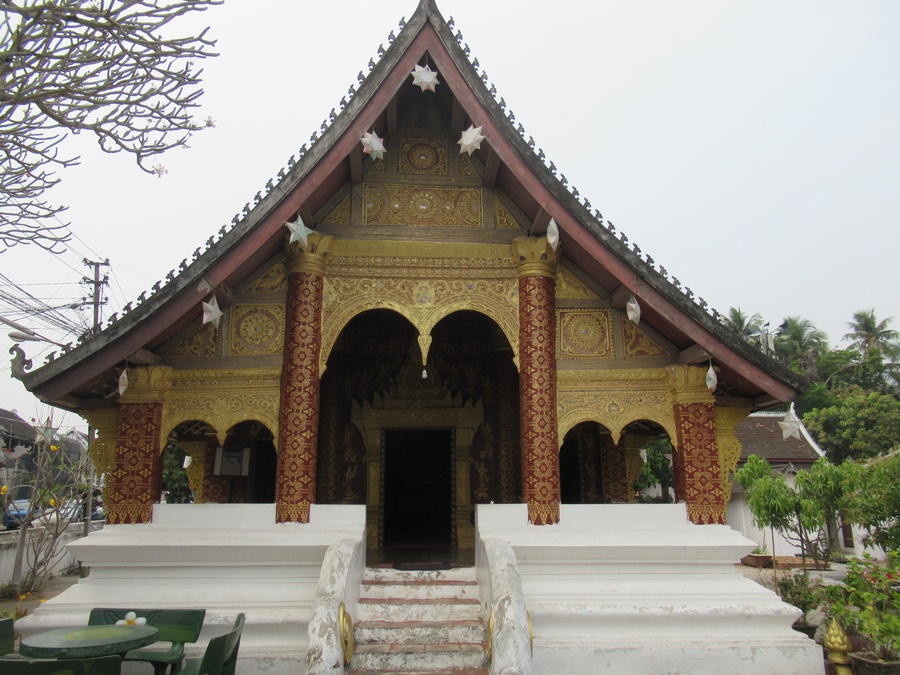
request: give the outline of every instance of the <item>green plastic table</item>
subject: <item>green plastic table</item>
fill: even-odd
[[[118,654],[123,655],[130,650],[149,645],[156,641],[158,632],[155,627],[144,625],[103,625],[60,629],[32,635],[22,638],[20,645],[20,654],[31,657],[64,659],[69,658],[84,658]]]

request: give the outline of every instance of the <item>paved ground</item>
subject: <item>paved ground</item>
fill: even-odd
[[[44,601],[56,596],[78,581],[80,577],[76,574],[54,578],[46,583],[40,592],[27,594],[23,601],[18,598],[0,599],[0,616],[16,617],[17,611],[21,617],[21,612],[30,613]]]

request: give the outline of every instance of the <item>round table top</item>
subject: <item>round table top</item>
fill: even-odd
[[[158,632],[155,627],[144,625],[96,625],[54,630],[23,637],[20,646],[20,653],[27,656],[42,658],[83,658],[119,654],[148,645],[156,641]]]

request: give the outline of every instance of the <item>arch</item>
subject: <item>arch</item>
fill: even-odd
[[[460,280],[428,279],[355,279],[354,278],[326,278],[323,314],[322,346],[320,356],[320,375],[324,373],[329,356],[341,332],[354,317],[368,310],[389,309],[403,316],[415,327],[420,336],[429,336],[434,326],[444,318],[457,311],[470,310],[483,314],[499,326],[513,349],[514,361],[518,369],[518,287],[515,279]]]
[[[614,442],[618,442],[628,425],[643,420],[649,421],[659,425],[672,438],[676,437],[674,417],[671,408],[666,405],[635,405],[635,400],[641,396],[624,394],[620,397],[608,397],[603,394],[596,394],[589,397],[582,397],[580,405],[568,406],[558,406],[558,435],[560,448],[566,434],[577,425],[586,422],[596,422],[610,431]],[[566,395],[561,392],[558,398],[563,399]]]

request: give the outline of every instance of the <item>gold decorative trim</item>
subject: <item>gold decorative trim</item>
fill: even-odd
[[[558,266],[556,272],[556,280],[555,295],[558,300],[598,300],[599,296],[582,282],[571,272],[562,266]]]
[[[534,276],[554,278],[556,264],[559,258],[559,250],[554,250],[548,241],[546,236],[542,237],[516,237],[512,243],[512,253],[517,265],[517,278],[534,277]]]
[[[670,356],[668,351],[658,343],[646,332],[639,327],[634,325],[631,321],[623,321],[624,345],[624,353],[626,359],[663,357]]]
[[[717,445],[719,452],[720,475],[722,483],[723,494],[727,503],[731,495],[733,474],[736,470],[742,451],[742,446],[736,434],[736,428],[746,417],[750,413],[750,408],[715,407],[715,413]]]
[[[610,310],[565,310],[557,310],[557,358],[590,359],[611,359],[615,357]]]
[[[429,227],[483,228],[482,188],[405,185],[386,183],[368,183],[364,186],[363,209],[363,225]]]
[[[162,352],[164,356],[181,357],[216,356],[218,349],[217,331],[211,322],[196,327],[184,338],[174,346]]]
[[[226,432],[240,422],[252,420],[264,424],[274,436],[273,442],[278,448],[278,414],[280,402],[280,369],[236,369],[232,370],[209,370],[177,371],[173,377],[164,408],[161,426],[161,444],[178,425],[184,422],[196,420],[204,421],[215,429],[219,442],[224,444]]]
[[[231,307],[231,323],[230,350],[233,355],[243,356],[252,355],[271,355],[283,353],[285,322],[285,308],[283,304],[267,303],[266,304],[236,305]]]

